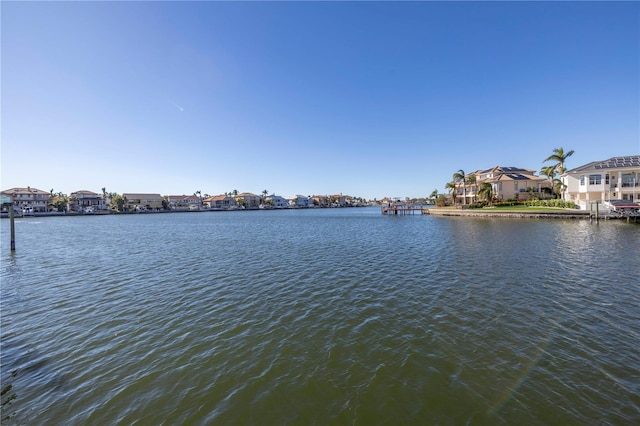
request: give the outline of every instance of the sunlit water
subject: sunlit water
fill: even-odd
[[[295,211],[264,211],[17,219],[16,228],[17,252],[9,254],[9,220],[2,220],[1,275],[2,401],[2,424],[330,424],[360,425],[383,424],[639,424],[640,412],[640,226],[619,221],[549,220],[445,218],[424,216],[386,217],[376,208]]]

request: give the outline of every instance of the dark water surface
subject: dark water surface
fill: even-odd
[[[17,254],[9,255],[8,220],[2,220],[1,311],[2,389],[2,424],[250,424],[269,425],[474,424],[639,424],[640,416],[640,226],[612,221],[595,225],[586,221],[382,216],[377,208],[295,211],[268,211],[17,219]]]

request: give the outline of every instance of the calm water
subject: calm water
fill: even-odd
[[[251,424],[270,425],[473,424],[639,424],[640,415],[640,226],[614,221],[592,224],[587,221],[434,218],[425,216],[385,217],[376,208],[297,211],[272,211],[17,219],[17,253],[9,255],[9,220],[1,221],[1,333],[3,402],[2,424]]]

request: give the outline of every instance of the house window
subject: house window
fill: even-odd
[[[609,185],[610,181],[610,175],[607,173],[605,176],[605,184],[608,185]]]
[[[635,174],[623,174],[622,177],[622,187],[630,187],[634,186],[635,180]]]
[[[600,185],[601,183],[601,175],[599,174],[592,174],[594,175],[589,175],[589,185]]]
[[[584,186],[585,184],[585,176],[580,176],[580,180],[579,182],[580,186]]]

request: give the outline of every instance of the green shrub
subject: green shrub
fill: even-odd
[[[468,205],[468,208],[473,209],[477,209],[485,207],[488,204],[485,202],[477,202]]]
[[[546,207],[567,208],[575,208],[575,203],[573,202],[564,201],[560,199],[552,199],[548,200],[530,200],[525,203],[527,206],[534,207]]]

